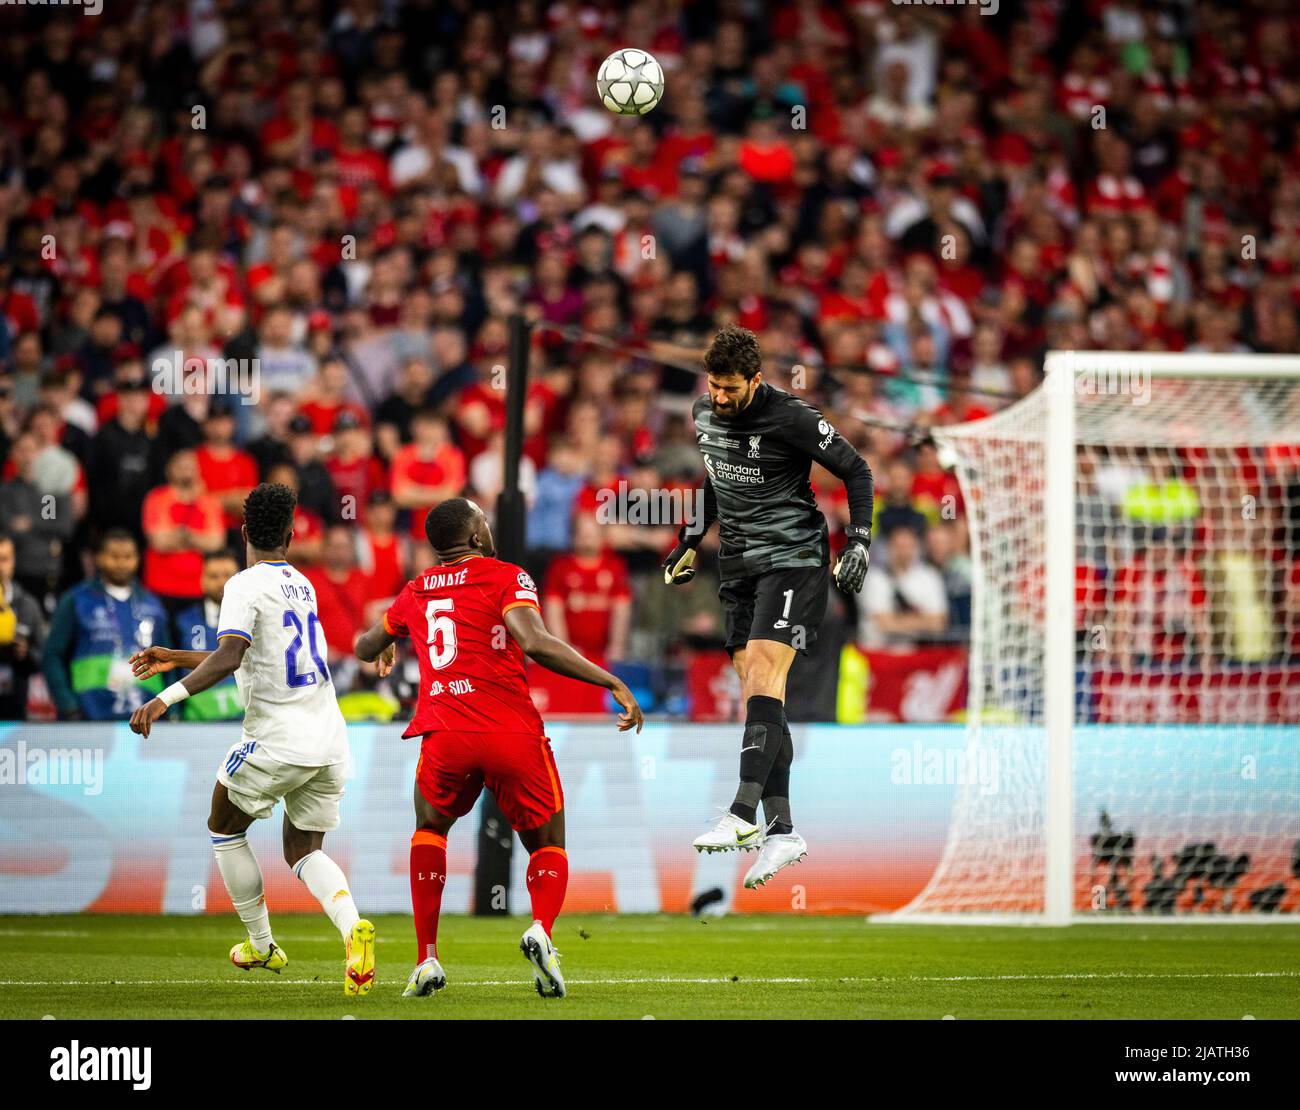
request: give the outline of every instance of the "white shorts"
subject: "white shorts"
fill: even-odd
[[[269,818],[276,803],[283,800],[287,819],[298,830],[325,832],[337,828],[347,766],[344,762],[322,766],[300,766],[283,763],[259,751],[256,742],[242,739],[232,746],[217,773],[217,780],[224,785],[233,805],[254,819]]]

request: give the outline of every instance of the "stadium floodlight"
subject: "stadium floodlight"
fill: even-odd
[[[955,462],[970,529],[974,603],[967,728],[968,756],[999,760],[998,789],[971,782],[959,787],[943,856],[926,886],[892,920],[964,922],[999,920],[1051,924],[1141,916],[1175,920],[1295,920],[1300,894],[1300,356],[1079,351],[1048,354],[1044,384],[1025,398],[987,419],[934,430],[940,450]]]

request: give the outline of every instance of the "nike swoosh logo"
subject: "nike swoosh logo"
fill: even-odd
[[[736,834],[737,843],[744,843],[751,839],[760,833],[762,831],[757,828],[748,833],[742,834],[738,830]]]
[[[741,750],[741,754],[748,751],[753,750],[762,750],[762,745],[752,745],[747,747],[743,747]]]

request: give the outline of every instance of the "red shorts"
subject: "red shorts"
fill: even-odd
[[[484,785],[492,792],[505,816],[515,830],[539,828],[563,807],[563,792],[549,741],[545,736],[521,733],[468,733],[439,731],[423,735],[415,779],[422,795],[433,808],[450,817],[462,817],[472,809]]]

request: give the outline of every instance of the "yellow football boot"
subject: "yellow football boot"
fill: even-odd
[[[344,989],[347,996],[363,996],[368,993],[373,985],[375,977],[375,926],[363,918],[354,925],[347,943],[346,967]]]
[[[268,953],[259,953],[249,940],[245,940],[230,949],[230,959],[235,966],[245,971],[255,968],[263,968],[278,974],[288,963],[287,954],[272,941]]]

